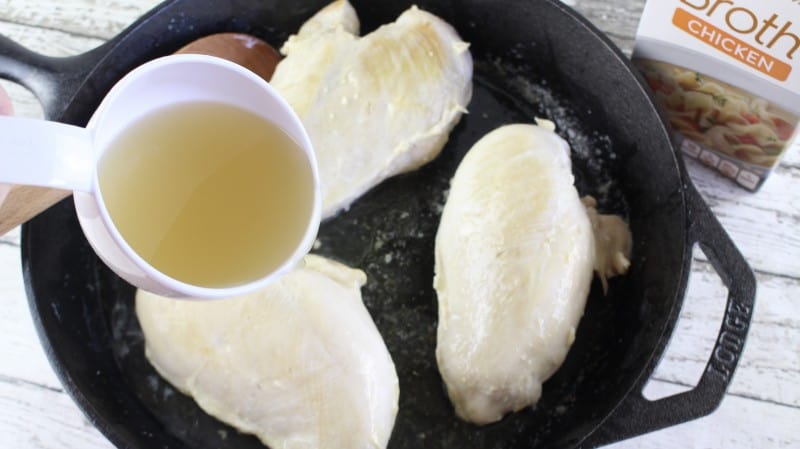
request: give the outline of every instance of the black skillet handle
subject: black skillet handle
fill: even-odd
[[[595,434],[589,437],[580,447],[595,447],[615,442],[693,420],[708,415],[719,406],[729,385],[743,350],[755,303],[756,285],[754,274],[723,228],[695,189],[689,185],[686,199],[689,206],[689,242],[699,244],[729,291],[726,308],[719,334],[706,367],[696,387],[689,391],[654,401],[644,398],[642,391],[649,379],[642,379]],[[649,372],[653,370],[659,360],[652,360]]]
[[[103,46],[89,52],[76,56],[62,58],[45,56],[32,51],[24,47],[5,36],[0,35],[0,77],[19,83],[31,90],[41,103],[43,108],[45,117],[49,119],[58,119],[66,108],[83,82],[105,53]]]

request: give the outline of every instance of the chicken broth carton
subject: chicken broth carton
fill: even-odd
[[[646,4],[637,34],[633,58],[669,119],[682,152],[716,169],[749,190],[757,190],[786,151],[800,146],[798,123],[800,119],[800,0],[650,0]]]

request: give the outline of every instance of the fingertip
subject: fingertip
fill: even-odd
[[[0,115],[13,115],[14,109],[12,104],[5,90],[0,85]]]

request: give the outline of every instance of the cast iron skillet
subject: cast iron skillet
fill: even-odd
[[[476,62],[475,91],[469,114],[461,121],[439,159],[417,172],[387,181],[363,197],[350,211],[322,226],[319,252],[365,270],[370,278],[363,295],[395,361],[401,385],[400,409],[390,448],[573,448],[605,444],[704,416],[718,407],[741,353],[754,304],[755,280],[747,265],[692,186],[652,100],[624,56],[599,31],[558,1],[428,0],[418,4],[451,22],[469,43]],[[603,209],[628,216],[636,242],[630,274],[613,282],[606,299],[595,282],[575,343],[563,367],[546,385],[538,407],[517,413],[483,429],[458,421],[448,401],[434,362],[436,301],[432,287],[434,235],[450,178],[466,150],[485,133],[502,124],[517,121],[531,122],[536,115],[551,118],[574,148],[574,169],[580,193],[597,195]],[[113,442],[123,448],[261,448],[255,437],[242,435],[211,418],[157,376],[144,359],[142,335],[131,306],[134,290],[110,272],[93,254],[78,227],[71,202],[61,202],[23,228],[22,263],[32,312],[49,358],[65,386],[92,421]],[[29,86],[41,99],[48,118],[83,126],[104,94],[125,73],[149,59],[168,54],[198,37],[221,31],[249,32],[278,46],[328,0],[242,0],[226,2],[207,0],[173,0],[162,4],[107,44],[84,55],[57,60],[35,54],[0,38],[0,74]],[[702,247],[730,291],[720,335],[699,384],[689,392],[651,402],[641,392],[666,345],[682,304],[694,243]],[[411,2],[355,0],[364,32],[393,20]]]

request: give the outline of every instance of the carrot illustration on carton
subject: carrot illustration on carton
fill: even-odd
[[[647,3],[637,35],[634,59],[667,114],[676,133],[683,152],[718,170],[749,190],[757,190],[789,147],[800,145],[797,131],[800,120],[800,25],[790,18],[800,16],[800,4],[795,0],[779,0],[768,2],[757,0],[652,0]]]

